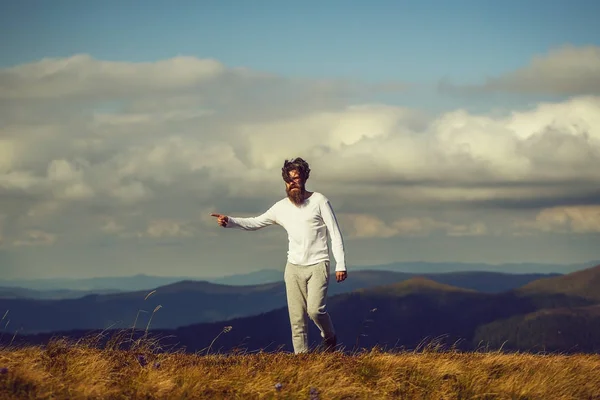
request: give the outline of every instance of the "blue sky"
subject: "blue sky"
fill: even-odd
[[[98,59],[129,61],[153,61],[180,55],[215,58],[231,66],[242,66],[289,75],[319,77],[347,77],[368,80],[396,80],[427,83],[446,77],[462,82],[469,82],[517,68],[527,63],[532,55],[544,53],[554,47],[566,44],[581,45],[598,44],[600,40],[597,19],[600,14],[600,2],[594,1],[414,1],[308,1],[298,2],[274,1],[115,1],[26,1],[3,1],[0,16],[0,34],[4,39],[0,45],[1,65],[6,66],[35,61],[44,57],[63,57],[78,53],[87,53]]]
[[[280,267],[286,244],[284,233],[276,228],[251,235],[220,230],[208,214],[254,215],[282,197],[279,163],[285,158],[300,155],[310,160],[314,173],[309,190],[323,191],[331,200],[347,240],[349,266],[399,261],[570,262],[599,259],[600,209],[598,162],[600,158],[600,1],[249,1],[0,1],[0,261],[0,276],[92,276],[142,273],[211,276]],[[408,89],[381,92],[364,83],[406,84]],[[259,74],[246,74],[235,68],[243,67]]]

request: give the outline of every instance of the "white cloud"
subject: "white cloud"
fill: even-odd
[[[103,224],[100,229],[104,232],[110,234],[114,234],[122,232],[124,228],[125,227],[114,218],[112,217],[106,217],[106,216],[102,218],[103,222]]]
[[[4,228],[6,216],[4,214],[0,214],[0,249],[3,245],[5,240],[4,235]]]
[[[539,212],[533,220],[520,220],[515,222],[515,226],[519,231],[528,232],[534,231],[564,233],[575,233],[579,234],[594,233],[600,233],[600,205],[590,205],[588,206],[575,206],[546,208]]]
[[[55,243],[57,238],[55,234],[43,231],[44,230],[28,230],[22,237],[14,241],[13,244],[15,246],[37,246],[50,245]]]
[[[115,187],[110,190],[110,195],[115,198],[125,203],[136,203],[152,196],[152,191],[147,188],[143,183],[138,181],[135,181],[130,183],[125,184]]]
[[[459,109],[434,115],[419,110],[380,103],[349,101],[347,95],[365,87],[334,82],[301,82],[251,71],[229,68],[213,60],[179,58],[153,63],[102,62],[83,55],[67,59],[52,59],[0,71],[0,96],[19,103],[19,113],[6,115],[10,122],[0,129],[0,205],[9,214],[3,236],[17,237],[23,243],[37,228],[37,241],[54,242],[38,232],[51,231],[63,238],[106,233],[120,237],[188,237],[192,235],[213,235],[205,211],[258,213],[284,193],[279,171],[284,158],[300,155],[308,159],[313,170],[310,186],[331,198],[338,213],[345,215],[355,237],[425,236],[439,233],[451,236],[491,235],[487,218],[468,214],[479,203],[499,210],[515,205],[533,208],[564,203],[572,197],[585,204],[599,201],[589,189],[600,182],[600,97],[578,97],[555,103],[545,103],[504,115],[475,114]],[[447,206],[463,213],[449,217],[442,215]]]
[[[340,214],[339,218],[344,226],[348,226],[350,230],[349,238],[386,238],[394,236],[398,234],[398,230],[389,226],[383,221],[375,216],[362,214]]]
[[[138,236],[145,237],[159,238],[164,237],[190,237],[194,234],[193,229],[188,223],[169,219],[160,219],[156,220],[151,220],[148,224],[146,231],[138,234]]]
[[[600,94],[600,47],[596,46],[576,47],[570,45],[550,50],[547,54],[535,56],[528,65],[514,71],[498,77],[488,78],[484,84],[478,85],[455,85],[443,83],[440,89],[449,91],[480,92],[503,91],[507,92],[558,95]]]
[[[66,205],[64,199],[55,199],[43,201],[37,201],[28,208],[26,213],[20,216],[22,226],[36,226],[47,223],[49,219],[63,211],[63,207]]]
[[[23,190],[27,191],[31,189],[35,189],[40,186],[46,183],[43,178],[34,175],[30,172],[26,171],[10,171],[0,175],[0,188],[8,190]]]
[[[364,214],[341,214],[340,218],[343,224],[349,228],[350,232],[349,238],[387,238],[395,236],[407,236],[411,237],[426,236],[435,233],[442,233],[449,236],[479,236],[488,234],[488,229],[484,223],[477,221],[469,224],[455,223],[445,221],[441,221],[428,217],[408,217],[400,218],[390,221],[384,221],[376,216]]]
[[[239,129],[239,134],[248,145],[249,159],[256,165],[266,168],[272,168],[280,166],[283,157],[289,154],[289,158],[295,153],[315,153],[325,158],[331,152],[339,152],[343,149],[370,139],[384,139],[393,132],[399,122],[410,123],[415,117],[416,112],[399,108],[382,105],[366,105],[364,106],[350,106],[341,110],[326,112],[318,112],[301,115],[295,118],[275,120],[253,124],[244,124]]]
[[[67,58],[48,58],[41,61],[6,69],[0,71],[0,97],[16,99],[31,98],[62,98],[72,96],[92,96],[97,99],[104,98],[127,97],[135,95],[177,90],[186,90],[216,78],[226,73],[225,67],[217,61],[208,59],[204,60],[188,57],[181,57],[150,63],[135,63],[102,61],[96,60],[87,55],[77,55]]]
[[[5,173],[9,171],[12,166],[14,162],[15,156],[15,145],[14,140],[4,139],[0,138],[0,173]]]
[[[51,161],[48,167],[48,180],[54,194],[57,199],[74,200],[86,199],[92,197],[94,193],[93,189],[83,181],[83,170],[75,166],[67,160],[62,159]]]

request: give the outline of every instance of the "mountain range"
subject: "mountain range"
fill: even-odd
[[[399,348],[417,348],[429,340],[440,338],[447,346],[451,345],[464,350],[474,350],[482,346],[510,351],[600,352],[600,265],[570,274],[537,279],[520,287],[501,292],[487,293],[438,282],[426,277],[415,276],[407,280],[360,289],[334,296],[328,304],[342,345],[347,349],[370,348],[380,346],[388,349]],[[219,348],[226,352],[239,347],[249,350],[278,347],[292,351],[286,307],[256,316],[241,318],[215,323],[195,325],[157,333],[166,338],[170,335],[178,340],[170,343],[187,347],[188,351],[201,351],[225,326],[232,326],[232,330],[219,338]],[[319,333],[311,322],[312,347],[319,343]]]
[[[119,290],[113,289],[83,290],[61,289],[37,290],[19,287],[0,287],[0,299],[74,299],[84,297],[93,294],[107,294],[120,292]]]
[[[152,314],[152,320],[151,329],[168,329],[203,322],[210,322],[254,315],[281,307],[286,306],[285,286],[283,282],[241,286],[215,284],[210,282],[185,280],[146,290],[105,294],[88,294],[79,298],[50,299],[41,295],[25,298],[3,295],[0,291],[0,314],[9,309],[10,327],[17,327],[24,333],[47,332],[58,330],[120,328],[131,327],[134,323],[147,325]],[[488,272],[459,272],[455,273],[427,274],[419,275],[440,283],[488,293],[500,292],[521,286],[541,278],[557,275],[525,274],[520,275]],[[328,296],[409,280],[416,274],[369,270],[352,272],[346,281],[338,284],[332,276]],[[161,309],[153,315],[152,311],[160,304]],[[30,296],[34,292],[27,290]]]
[[[150,290],[160,286],[187,280],[197,280],[226,285],[257,285],[277,282],[283,280],[283,269],[264,269],[247,273],[214,277],[209,278],[188,276],[154,276],[143,274],[128,276],[82,278],[21,279],[0,279],[0,288],[15,287],[40,291],[55,290],[65,290],[95,292],[108,291],[127,291]],[[589,261],[580,263],[564,264],[522,263],[489,264],[485,263],[421,262],[399,262],[375,265],[351,266],[348,272],[378,270],[416,274],[432,274],[466,272],[489,272],[509,274],[566,274],[600,264],[600,261]]]
[[[600,303],[599,294],[600,265],[563,276],[542,277],[506,291],[486,292],[435,281],[429,277],[413,276],[401,281],[381,283],[331,295],[328,304],[338,335],[341,348],[347,351],[378,346],[388,349],[414,349],[433,339],[440,340],[443,344],[465,350],[474,350],[480,348],[520,351],[600,352]],[[286,306],[279,306],[266,312],[168,329],[155,329],[150,332],[166,348],[180,348],[190,352],[203,351],[213,342],[212,351],[267,351],[276,350],[291,351],[290,328]],[[16,336],[15,343],[44,343],[54,336],[82,337],[98,331],[82,329]],[[319,336],[314,324],[310,323],[309,337],[313,348],[319,343]],[[219,293],[232,289],[226,286],[207,286]],[[278,285],[258,286],[268,292]],[[332,288],[342,288],[344,284],[332,284]],[[159,319],[161,308],[153,318]],[[189,281],[183,285],[196,285]]]

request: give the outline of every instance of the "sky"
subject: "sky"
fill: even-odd
[[[577,263],[600,259],[600,31],[596,26],[600,3],[592,1],[451,1],[292,2],[202,1],[102,1],[0,1],[0,185],[0,274],[4,279],[66,277],[120,276],[137,274],[212,277],[285,266],[287,235],[278,225],[253,232],[221,229],[209,214],[215,212],[236,216],[256,216],[285,195],[280,169],[285,158],[304,157],[313,170],[306,189],[323,193],[331,201],[344,237],[347,267],[404,261]]]

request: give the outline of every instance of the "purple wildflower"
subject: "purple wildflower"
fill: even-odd
[[[275,388],[278,392],[279,391],[281,390],[283,385],[282,384],[278,382],[275,386]]]
[[[0,369],[0,375],[3,375],[8,373],[8,368],[4,367],[3,367],[1,368]]]
[[[137,358],[138,361],[142,367],[146,366],[147,365],[147,361],[144,355],[138,355]]]
[[[154,364],[154,368],[157,369],[159,369],[161,364],[159,363],[161,362],[155,362]]]
[[[312,400],[319,400],[319,393],[317,388],[311,387],[309,391],[309,395],[310,395],[309,399]]]

